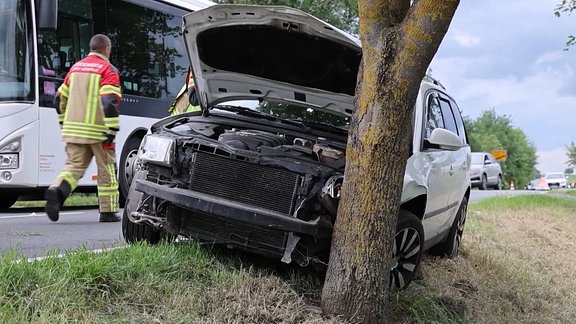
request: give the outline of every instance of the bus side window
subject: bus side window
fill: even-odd
[[[76,54],[76,50],[72,47],[71,46],[68,50],[68,56],[67,60],[65,64],[65,68],[68,69],[76,62],[78,61],[78,58]]]
[[[111,60],[120,70],[123,89],[123,94],[140,96],[148,98],[173,100],[183,83],[189,64],[181,34],[182,11],[157,4],[152,8],[134,1],[107,1],[107,32],[113,43]]]
[[[58,26],[57,30],[44,30],[40,31],[37,39],[38,45],[39,92],[40,94],[39,102],[41,107],[53,107],[53,99],[59,86],[61,85],[66,74],[74,63],[81,59],[81,54],[84,52],[88,53],[89,41],[92,34],[91,11],[86,9],[91,7],[91,0],[66,0],[60,2],[58,17]]]

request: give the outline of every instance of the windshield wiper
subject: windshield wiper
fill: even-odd
[[[257,117],[269,120],[277,120],[277,118],[273,116],[259,112],[249,108],[239,106],[223,105],[217,105],[210,108],[213,109],[217,109],[231,112],[235,112],[246,116]]]
[[[304,120],[300,118],[296,119],[288,119],[293,122],[297,122],[306,127],[311,128],[309,127],[318,128],[324,130],[335,130],[340,132],[347,133],[347,130],[341,127],[339,127],[329,123],[317,121]]]
[[[298,127],[304,128],[309,134],[311,131],[311,129],[300,120],[288,119],[280,119],[281,122],[284,123],[295,125],[300,126]]]

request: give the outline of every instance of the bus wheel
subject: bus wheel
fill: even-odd
[[[1,209],[5,209],[9,208],[14,205],[14,203],[18,200],[19,196],[18,195],[10,194],[2,194],[2,197],[0,197],[0,207]]]
[[[137,156],[139,147],[142,139],[139,137],[130,137],[126,142],[122,151],[119,166],[119,174],[118,178],[120,195],[120,204],[122,207],[125,205],[126,199],[128,196],[129,188],[135,173],[138,170],[139,166],[137,162]]]

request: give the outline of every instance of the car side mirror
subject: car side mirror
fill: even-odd
[[[460,149],[463,145],[462,141],[458,135],[451,131],[443,128],[435,128],[432,132],[430,136],[426,141],[433,147],[454,151]]]

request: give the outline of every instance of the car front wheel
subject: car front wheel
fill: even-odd
[[[488,189],[487,178],[487,177],[484,173],[481,178],[481,182],[479,188],[481,190],[486,190]]]
[[[502,176],[498,176],[498,180],[497,183],[494,188],[496,190],[502,190],[503,186]]]
[[[129,209],[125,208],[123,213],[122,222],[122,231],[124,239],[129,243],[134,243],[142,241],[146,241],[150,244],[157,244],[161,240],[162,236],[160,231],[157,231],[151,226],[144,224],[133,223],[128,217]]]
[[[393,245],[393,254],[394,262],[390,270],[390,286],[400,289],[406,288],[415,277],[422,258],[423,250],[424,234],[421,221],[412,213],[405,210],[401,210],[398,219]]]
[[[123,151],[120,158],[118,179],[120,194],[120,202],[121,206],[125,206],[125,201],[128,196],[130,186],[133,179],[134,175],[139,168],[138,159],[138,150],[142,139],[139,137],[132,137],[127,140],[124,146]]]

